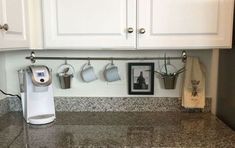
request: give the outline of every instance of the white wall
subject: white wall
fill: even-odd
[[[5,54],[2,52],[0,52],[0,89],[4,91],[6,91],[6,82],[7,84],[6,80],[6,76],[5,63]],[[4,96],[0,91],[0,100],[6,97],[7,96]]]
[[[95,81],[90,83],[86,83],[82,82],[79,72],[81,69],[82,65],[88,61],[68,61],[68,63],[73,65],[76,71],[75,77],[74,77],[72,85],[72,89],[66,90],[60,89],[59,83],[56,74],[57,68],[65,61],[53,61],[49,60],[45,61],[37,61],[36,64],[44,64],[53,69],[53,71],[54,96],[81,96],[114,97],[123,97],[128,96],[127,69],[127,62],[149,62],[147,61],[113,61],[119,67],[120,73],[122,80],[118,82],[109,83],[105,82],[102,74],[104,67],[111,61],[91,61],[91,63],[94,67],[99,79]],[[165,51],[37,51],[35,56],[58,56],[69,57],[73,56],[86,57],[126,57],[163,57]],[[29,56],[31,51],[13,51],[6,53],[6,72],[7,88],[8,92],[15,93],[19,93],[18,83],[17,70],[26,67],[32,63],[24,57]],[[206,66],[207,72],[206,95],[210,98],[210,75],[211,59],[212,51],[206,50],[200,50],[196,51],[195,50],[191,51],[187,51],[188,55],[194,56],[198,56],[202,62]],[[175,90],[167,90],[161,89],[159,83],[159,79],[155,78],[155,84],[154,97],[177,97],[181,96],[181,87],[182,77],[179,77],[177,87]],[[167,56],[181,56],[181,51],[167,51]],[[182,67],[183,63],[179,60],[173,60],[170,62],[178,68]],[[159,68],[163,63],[163,61],[153,61],[155,64],[155,70],[159,70]]]

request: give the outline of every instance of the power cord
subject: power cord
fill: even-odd
[[[4,94],[5,95],[16,97],[21,100],[21,97],[19,95],[9,94],[0,89],[0,92]]]

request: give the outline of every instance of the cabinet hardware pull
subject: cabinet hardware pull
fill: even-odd
[[[146,32],[144,28],[141,28],[139,31],[140,34],[144,34]]]
[[[135,30],[131,27],[130,27],[127,29],[128,33],[133,33],[134,31]]]
[[[2,25],[4,26],[0,25],[0,29],[4,29],[2,30],[7,31],[9,30],[9,28],[8,24],[6,24]]]

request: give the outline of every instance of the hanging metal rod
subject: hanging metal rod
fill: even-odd
[[[37,57],[35,56],[35,52],[31,52],[31,55],[27,57],[24,58],[31,60],[32,63],[35,63],[37,59],[38,60],[163,60],[167,58],[168,59],[178,60],[182,60],[184,62],[186,61],[187,57],[186,51],[182,51],[182,56],[180,57]]]

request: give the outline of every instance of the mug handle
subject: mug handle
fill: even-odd
[[[115,65],[112,63],[108,63],[105,67],[105,69],[109,69],[107,68],[112,67]]]
[[[88,57],[88,63],[85,63],[82,68],[82,72],[86,67],[91,67],[90,59]]]
[[[90,65],[89,63],[85,63],[82,68],[82,72],[87,66],[91,66]]]

